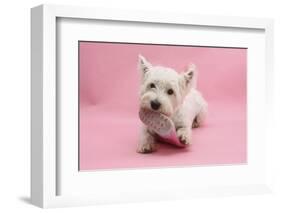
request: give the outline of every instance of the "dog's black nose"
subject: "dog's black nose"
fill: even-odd
[[[150,102],[152,110],[153,109],[154,110],[158,110],[159,109],[161,105],[159,101],[158,100],[154,100]]]

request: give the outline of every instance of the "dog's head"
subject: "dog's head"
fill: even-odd
[[[141,78],[140,101],[140,107],[143,108],[152,110],[157,111],[166,115],[167,116],[171,116],[178,108],[183,102],[185,97],[191,89],[192,85],[192,81],[194,77],[195,71],[195,66],[190,64],[189,68],[180,74],[174,70],[170,68],[158,66],[154,66],[149,62],[142,56],[139,56],[138,68],[141,73]]]

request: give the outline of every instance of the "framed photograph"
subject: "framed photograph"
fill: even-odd
[[[31,183],[31,199],[33,204],[42,207],[73,206],[105,203],[176,199],[204,196],[217,196],[267,193],[271,192],[270,186],[271,172],[268,159],[270,147],[272,101],[273,55],[273,21],[268,19],[156,13],[140,11],[104,10],[95,8],[43,5],[31,9],[32,102]]]

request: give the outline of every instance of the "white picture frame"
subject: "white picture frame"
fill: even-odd
[[[31,9],[31,52],[32,60],[31,67],[32,79],[31,127],[32,131],[31,152],[31,199],[32,203],[43,208],[50,207],[84,205],[99,203],[119,202],[184,198],[202,196],[262,193],[271,191],[270,186],[271,174],[269,162],[266,160],[269,154],[262,148],[270,146],[271,117],[273,98],[271,92],[273,88],[273,21],[269,19],[232,17],[223,17],[196,15],[155,13],[143,11],[127,11],[67,6],[42,5]],[[145,182],[135,187],[127,182],[128,186],[113,190],[103,191],[101,187],[95,195],[87,194],[85,188],[76,194],[71,192],[87,187],[78,184],[83,181],[88,182],[95,176],[99,177],[94,181],[103,180],[108,181],[107,171],[84,173],[78,178],[70,177],[74,168],[65,164],[66,160],[73,162],[77,158],[65,159],[60,157],[60,151],[64,146],[58,146],[57,142],[58,136],[57,127],[58,116],[57,112],[59,97],[56,93],[60,83],[56,76],[57,64],[57,23],[60,18],[67,19],[118,21],[121,26],[123,22],[148,23],[171,26],[176,25],[226,29],[230,32],[235,29],[248,30],[257,30],[263,32],[263,37],[256,42],[264,42],[262,57],[262,67],[258,68],[253,65],[251,69],[257,68],[260,76],[256,80],[262,85],[258,91],[264,95],[261,100],[256,96],[252,96],[250,102],[261,103],[261,107],[256,110],[264,111],[265,121],[258,128],[265,127],[266,131],[258,133],[263,141],[254,152],[259,153],[251,171],[249,167],[232,168],[227,166],[216,169],[208,167],[190,169],[189,175],[196,177],[196,175],[207,175],[203,172],[225,172],[230,174],[237,169],[238,174],[243,171],[249,170],[252,175],[248,174],[245,180],[237,181],[231,179],[227,182],[220,181],[213,185],[206,185],[191,187],[180,187],[176,184],[165,185],[163,181],[153,188],[154,192],[147,196]],[[185,174],[187,168],[152,169],[116,171],[109,176],[115,175],[117,180],[129,176],[136,176],[145,180],[148,175],[161,175],[167,178],[174,178],[173,174]],[[60,189],[64,183],[67,188],[67,192],[61,194]],[[257,84],[251,83],[250,91],[257,88]],[[255,180],[250,184],[253,176],[260,177]],[[67,179],[74,181],[66,183]],[[179,180],[181,186],[183,180]],[[264,80],[263,75],[267,77]],[[250,151],[253,149],[251,145]]]

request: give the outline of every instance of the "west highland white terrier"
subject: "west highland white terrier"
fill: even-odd
[[[169,117],[173,122],[176,129],[176,134],[180,142],[185,145],[191,144],[192,129],[200,126],[206,117],[207,109],[207,103],[202,96],[200,92],[196,89],[197,73],[195,65],[191,64],[188,68],[181,73],[177,73],[174,69],[160,66],[154,66],[147,60],[143,56],[139,55],[138,69],[141,73],[140,104],[140,108],[159,112]],[[157,140],[159,140],[158,135],[153,130],[142,124],[140,140],[138,145],[137,152],[142,153],[150,153],[157,150]]]

